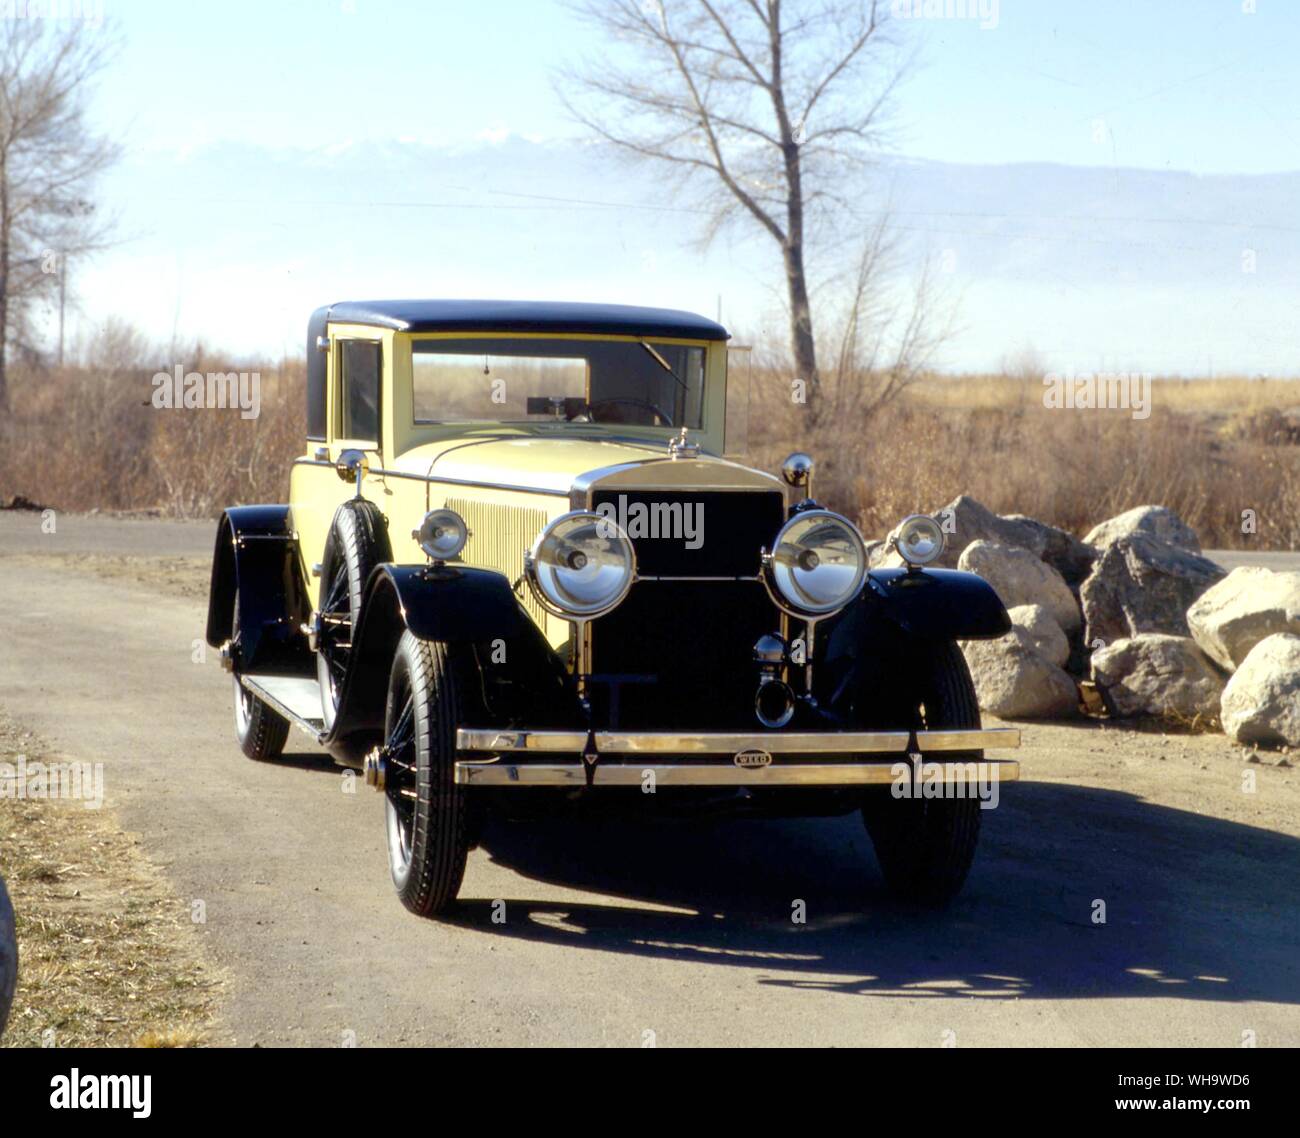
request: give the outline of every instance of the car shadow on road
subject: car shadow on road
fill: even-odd
[[[275,762],[277,766],[324,773],[339,774],[342,769],[329,754],[319,750],[313,752],[301,751],[297,752],[287,751],[276,758]]]
[[[478,854],[535,881],[621,899],[609,904],[529,898],[463,899],[448,918],[485,934],[581,948],[755,969],[759,984],[869,995],[1081,998],[1170,996],[1221,1001],[1300,1002],[1294,933],[1300,926],[1300,841],[1265,830],[1153,804],[1119,791],[1024,781],[1005,794],[1000,808],[985,815],[981,849],[965,892],[940,914],[914,910],[889,900],[859,818],[699,823],[566,821],[490,825]]]

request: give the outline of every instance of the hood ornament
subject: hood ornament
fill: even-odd
[[[697,457],[700,451],[700,446],[699,442],[688,437],[688,427],[682,426],[679,434],[670,440],[669,445],[670,458],[675,459],[682,457]]]

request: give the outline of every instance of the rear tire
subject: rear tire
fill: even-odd
[[[979,835],[981,816],[980,801],[975,798],[906,799],[893,797],[889,789],[876,790],[861,811],[889,890],[902,900],[937,907],[947,904],[961,890],[973,861]],[[981,718],[975,691],[964,657],[955,643],[941,645],[919,663],[917,678],[925,728],[980,728]],[[946,753],[945,762],[983,761],[983,751]]]
[[[235,727],[240,746],[246,756],[257,761],[266,761],[278,758],[283,751],[291,727],[288,721],[245,688],[237,672],[233,675]],[[239,635],[239,598],[236,590],[232,623],[232,642],[237,642]]]
[[[419,640],[407,630],[400,639],[391,671],[385,717],[386,780],[386,820],[391,878],[404,905],[419,916],[431,916],[444,910],[456,899],[463,878],[469,846],[469,813],[464,789],[453,783],[460,701],[451,654],[446,644]]]

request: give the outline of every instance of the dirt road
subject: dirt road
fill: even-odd
[[[205,944],[231,977],[218,1038],[240,1044],[392,1043],[681,1045],[685,1044],[1236,1045],[1251,1031],[1261,1045],[1300,1044],[1300,772],[1268,755],[1257,765],[1220,737],[1141,734],[1102,724],[1027,726],[1021,758],[1028,781],[1005,788],[1001,807],[987,814],[980,855],[965,894],[945,915],[916,914],[889,904],[858,821],[494,826],[471,856],[460,907],[450,921],[421,921],[400,908],[387,878],[380,797],[331,765],[305,736],[294,733],[286,761],[262,766],[244,759],[233,740],[229,681],[211,651],[194,663],[204,620],[201,583],[210,527],[60,518],[57,535],[39,535],[39,514],[0,515],[0,706],[73,757],[105,762],[106,795],[185,898],[206,901]],[[794,900],[806,901],[807,924],[791,923]],[[1105,903],[1105,924],[1093,923],[1097,900]]]

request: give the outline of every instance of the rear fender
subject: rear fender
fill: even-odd
[[[231,637],[236,589],[239,597],[240,643],[234,647],[236,669],[241,672],[269,671],[311,673],[315,668],[300,627],[309,617],[310,605],[298,558],[297,539],[291,525],[288,505],[256,505],[227,509],[218,524],[213,560],[206,631],[206,642],[213,647],[223,646]]]

